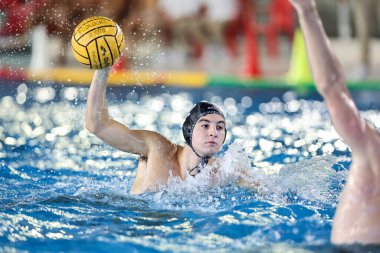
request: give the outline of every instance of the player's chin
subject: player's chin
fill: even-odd
[[[206,156],[210,156],[214,155],[218,153],[220,149],[220,147],[216,147],[216,146],[214,147],[210,147],[205,150],[204,153]]]

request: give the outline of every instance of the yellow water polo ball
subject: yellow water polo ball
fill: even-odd
[[[91,69],[102,69],[113,65],[125,48],[125,41],[123,33],[120,27],[112,20],[106,17],[100,16],[95,16],[84,20],[75,28],[71,40],[72,51],[76,60],[85,66]]]

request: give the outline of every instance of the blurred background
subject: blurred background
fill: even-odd
[[[0,0],[0,79],[17,79],[18,69],[35,71],[59,67],[82,68],[72,56],[70,45],[71,35],[77,24],[87,17],[98,15],[103,15],[114,19],[121,27],[126,38],[127,46],[126,55],[113,67],[117,71],[198,71],[213,75],[229,75],[247,78],[276,78],[302,71],[303,60],[291,63],[302,54],[302,41],[297,43],[294,36],[298,26],[294,11],[287,0],[111,0]],[[328,35],[349,80],[380,80],[380,71],[375,71],[380,68],[379,24],[380,0],[317,0],[318,8]]]

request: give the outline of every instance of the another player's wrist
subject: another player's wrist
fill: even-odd
[[[297,11],[299,16],[302,17],[306,17],[310,15],[311,14],[316,14],[317,12],[316,5],[314,1],[307,1],[297,7]]]

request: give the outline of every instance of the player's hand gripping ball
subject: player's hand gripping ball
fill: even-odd
[[[75,57],[81,64],[91,69],[102,69],[113,65],[125,48],[125,40],[121,28],[112,20],[106,17],[99,16],[95,16],[84,20],[75,29],[71,40],[72,50]]]

